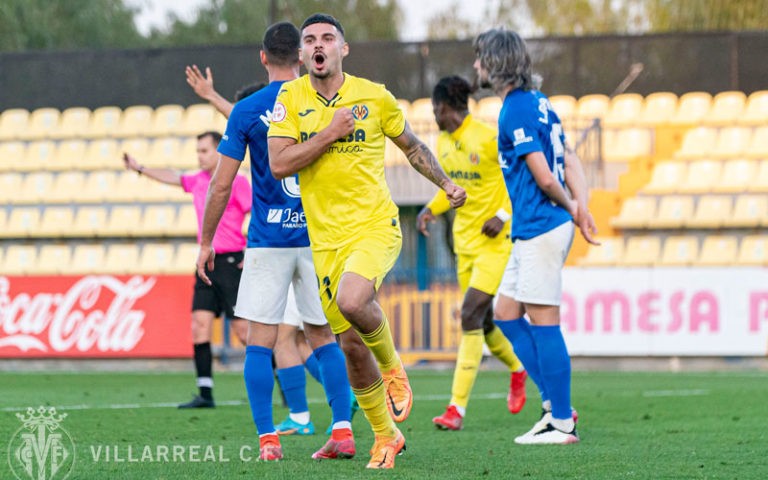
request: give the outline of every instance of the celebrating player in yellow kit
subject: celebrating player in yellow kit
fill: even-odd
[[[432,419],[437,428],[460,431],[481,358],[484,339],[491,352],[511,370],[510,390],[507,399],[508,408],[513,415],[521,410],[526,400],[525,391],[526,372],[513,352],[511,344],[493,322],[492,301],[501,281],[512,246],[509,236],[511,205],[498,160],[497,133],[494,128],[474,119],[468,112],[468,97],[472,90],[467,81],[457,75],[441,79],[433,90],[432,99],[434,115],[441,132],[437,148],[439,161],[450,177],[468,192],[469,199],[464,207],[457,211],[453,227],[454,249],[457,256],[457,275],[460,288],[465,295],[461,309],[462,335],[453,382],[451,399],[445,413]],[[448,211],[450,206],[444,192],[438,192],[417,217],[418,229],[427,236],[427,223],[435,220],[435,216]]]
[[[314,263],[320,286],[320,296],[326,316],[333,330],[340,338],[353,391],[376,436],[368,468],[393,468],[395,456],[405,449],[405,439],[394,423],[404,421],[411,409],[413,397],[406,373],[397,354],[387,320],[376,299],[376,292],[387,272],[395,265],[402,243],[397,207],[391,197],[384,175],[384,151],[386,137],[390,137],[405,154],[416,170],[444,190],[452,207],[462,206],[466,198],[465,191],[450,180],[429,150],[411,131],[394,97],[381,85],[342,72],[342,61],[349,51],[341,24],[331,15],[315,14],[303,22],[301,55],[308,74],[283,85],[272,112],[269,140],[270,167],[276,178],[285,178],[298,172]]]

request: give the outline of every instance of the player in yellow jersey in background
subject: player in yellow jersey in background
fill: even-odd
[[[521,410],[526,400],[525,391],[526,372],[514,353],[511,344],[493,322],[492,302],[501,281],[512,247],[510,236],[510,219],[511,205],[498,160],[497,133],[494,128],[473,118],[468,112],[468,102],[471,86],[462,77],[452,76],[441,79],[433,90],[432,99],[434,115],[441,132],[438,140],[437,153],[440,164],[457,183],[468,192],[469,199],[464,207],[457,211],[453,226],[454,250],[457,256],[457,276],[461,290],[465,295],[461,309],[462,337],[458,352],[450,402],[444,414],[432,419],[437,428],[460,431],[482,356],[483,340],[488,346],[490,351],[511,370],[510,390],[507,399],[508,408],[513,415]],[[442,190],[422,209],[417,218],[418,229],[428,237],[427,224],[451,207]]]
[[[466,199],[465,191],[450,180],[426,146],[412,133],[396,100],[382,85],[342,72],[342,61],[349,51],[341,24],[331,15],[315,14],[303,22],[301,55],[308,74],[284,84],[275,104],[268,135],[270,166],[276,178],[286,178],[298,172],[314,263],[320,284],[321,301],[331,327],[340,338],[353,391],[376,436],[368,468],[393,468],[395,456],[405,449],[405,438],[393,422],[406,420],[412,405],[412,392],[406,374],[396,350],[386,317],[376,300],[376,292],[387,272],[393,267],[401,249],[402,240],[397,207],[391,197],[384,175],[384,149],[387,136],[404,152],[416,170],[444,190],[452,207],[460,207]]]

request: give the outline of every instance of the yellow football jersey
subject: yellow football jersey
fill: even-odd
[[[451,179],[465,190],[468,196],[465,205],[457,209],[453,227],[454,241],[454,249],[457,254],[472,254],[483,248],[508,248],[512,246],[509,237],[511,223],[507,222],[501,232],[494,239],[480,233],[483,225],[486,221],[494,216],[500,208],[511,213],[511,204],[498,159],[497,131],[485,123],[475,120],[469,114],[453,133],[442,131],[438,137],[437,148],[438,161]],[[435,216],[445,212],[451,207],[444,192],[441,189],[427,205]]]
[[[312,250],[331,250],[354,240],[357,234],[369,226],[383,223],[396,224],[399,211],[391,197],[384,175],[384,153],[386,137],[398,137],[405,130],[405,118],[395,98],[383,85],[346,74],[344,82],[334,98],[326,99],[313,88],[308,75],[283,84],[276,101],[268,137],[290,137],[301,144],[329,125],[337,108],[346,107],[351,110],[355,119],[354,132],[332,144],[322,156],[299,172],[299,182],[303,206],[306,214]]]

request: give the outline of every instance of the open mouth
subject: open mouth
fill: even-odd
[[[325,55],[324,54],[320,52],[316,52],[312,57],[313,62],[318,66],[321,67],[323,66],[326,59]]]

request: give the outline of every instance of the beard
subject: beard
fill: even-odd
[[[471,86],[471,91],[474,92],[480,89],[492,89],[492,85],[488,79],[489,78],[480,78],[480,76],[476,74],[476,75]]]

